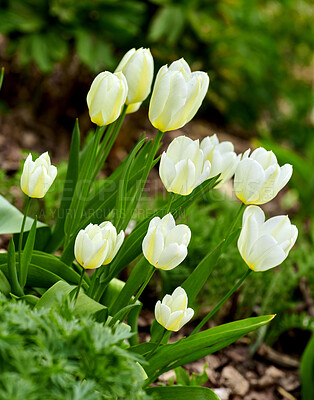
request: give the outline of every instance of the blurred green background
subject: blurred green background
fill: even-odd
[[[162,0],[130,1],[98,0],[0,0],[0,32],[3,36],[1,45],[3,58],[10,64],[12,60],[22,67],[35,66],[40,73],[40,79],[33,81],[32,89],[38,97],[39,86],[44,84],[44,75],[51,74],[60,64],[66,75],[73,66],[74,59],[87,69],[86,79],[88,83],[93,75],[105,69],[113,70],[124,53],[132,47],[151,47],[157,68],[183,56],[193,68],[208,71],[211,81],[206,104],[202,109],[203,115],[212,122],[225,126],[242,135],[249,136],[260,134],[290,141],[296,147],[301,149],[310,136],[314,118],[311,108],[313,97],[311,86],[313,82],[313,20],[314,14],[313,3],[309,0]],[[81,68],[75,76],[65,80],[63,96],[75,98],[76,85],[83,84]],[[38,75],[22,68],[23,76],[17,77],[17,82],[24,83]]]

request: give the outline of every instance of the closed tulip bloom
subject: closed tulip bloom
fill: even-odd
[[[124,237],[124,233],[120,231],[119,235],[116,234],[116,230],[110,222],[105,222],[100,225],[94,224],[89,224],[85,229],[80,231],[77,236],[75,242],[74,251],[75,257],[79,264],[85,269],[92,269],[97,268],[104,264],[108,264],[116,254],[122,243]]]
[[[57,168],[51,164],[50,158],[47,151],[39,157],[34,161],[32,161],[32,156],[33,155],[29,154],[24,164],[23,170],[20,182],[22,191],[27,195],[32,198],[40,198],[44,197],[46,193],[52,184],[57,174]]]
[[[219,184],[214,187],[216,188],[220,186],[227,181],[233,176],[235,172],[241,157],[241,155],[237,155],[234,151],[234,145],[229,141],[225,141],[220,143],[215,133],[214,135],[206,137],[201,141],[200,147],[204,154],[204,160],[208,160],[211,164],[211,168],[209,178],[211,178],[221,173],[220,180]]]
[[[159,171],[160,177],[167,191],[183,195],[187,195],[191,193],[193,189],[209,178],[211,170],[211,163],[207,160],[204,159],[204,154],[199,145],[199,140],[193,140],[184,136],[179,136],[172,141],[166,152],[163,153],[161,157]]]
[[[123,231],[121,230],[119,234],[118,235],[116,229],[114,226],[111,222],[107,221],[105,221],[99,225],[102,231],[103,235],[108,241],[109,249],[106,257],[103,263],[101,264],[105,265],[110,263],[117,253],[121,246],[123,242],[125,236]]]
[[[287,183],[291,177],[292,173],[292,167],[289,163],[281,167],[280,168],[275,155],[272,151],[268,151],[260,147],[253,151],[251,155],[248,157],[249,151],[245,153],[238,166],[235,173],[234,186],[236,196],[245,204],[263,204],[273,199],[278,193]]]
[[[153,218],[150,222],[147,233],[142,243],[143,254],[150,264],[157,268],[165,270],[171,270],[180,264],[187,257],[187,249],[191,236],[191,232],[188,226],[184,225],[185,224],[176,225],[173,216],[169,213],[161,219],[158,217]]]
[[[178,129],[182,127],[192,119],[198,110],[207,92],[209,84],[209,78],[207,74],[201,71],[191,72],[190,67],[183,58],[172,63],[169,68],[166,64],[158,72],[155,82],[149,108],[149,118],[153,126],[163,132]]]
[[[126,53],[120,62],[115,72],[122,72],[127,81],[128,87],[128,92],[126,100],[126,105],[142,102],[146,99],[150,92],[153,78],[154,68],[154,62],[150,50],[141,48],[137,50],[133,48]]]
[[[87,103],[89,110],[90,117],[92,122],[99,126],[108,125],[117,119],[121,115],[122,108],[125,103],[128,90],[127,82],[122,72],[112,73],[106,71],[97,75],[94,80],[87,95]]]
[[[194,310],[191,308],[187,308],[188,302],[187,294],[183,288],[177,287],[171,295],[165,295],[161,303],[158,299],[155,308],[155,317],[158,323],[168,330],[171,331],[177,331],[181,329],[183,325],[190,321],[194,314]]]
[[[276,216],[269,219],[265,222],[265,215],[261,208],[254,206],[248,206],[243,215],[242,229],[238,241],[238,248],[242,257],[251,270],[256,271],[264,271],[277,266],[285,260],[290,250],[293,246],[297,238],[298,232],[297,228],[290,223],[288,216]]]

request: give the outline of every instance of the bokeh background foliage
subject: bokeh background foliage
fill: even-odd
[[[104,69],[113,69],[123,53],[131,47],[147,46],[151,48],[158,67],[183,56],[194,68],[207,71],[212,79],[206,105],[202,108],[213,122],[227,124],[239,132],[267,135],[271,132],[274,136],[291,140],[295,146],[300,147],[310,134],[313,116],[310,109],[313,59],[311,49],[311,39],[314,35],[313,21],[314,11],[310,0],[220,0],[155,0],[137,1],[94,0],[87,2],[83,0],[1,0],[0,31],[7,38],[6,54],[15,55],[21,65],[34,64],[44,74],[51,72],[57,63],[69,63],[75,52],[79,59],[93,74]]]

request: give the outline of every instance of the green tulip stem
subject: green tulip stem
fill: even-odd
[[[165,215],[166,215],[170,212],[171,206],[174,200],[175,196],[175,194],[171,192],[170,191],[170,195],[168,203],[167,208]]]
[[[22,248],[23,235],[25,226],[26,220],[30,205],[31,201],[31,197],[28,197],[23,219],[21,227],[21,231],[19,236],[18,249],[19,264],[18,265],[18,277],[20,277],[21,266]]]
[[[155,346],[151,351],[145,358],[147,360],[149,360],[155,353],[162,342],[166,335],[169,331],[167,330],[163,327],[163,332],[158,341],[157,341]]]
[[[101,169],[105,162],[111,150],[120,130],[122,124],[126,115],[127,105],[124,105],[121,114],[115,123],[110,124],[105,135],[105,137],[102,142],[98,152],[99,156],[99,158],[95,172],[94,176],[92,177],[95,179],[100,169]]]
[[[139,298],[143,292],[145,288],[151,279],[155,271],[155,267],[151,266],[151,271],[149,271],[146,279],[141,286],[132,302],[134,305],[136,302]]]
[[[73,302],[74,300],[74,304],[75,304],[79,295],[80,289],[82,284],[84,273],[85,271],[83,267],[82,266],[82,270],[79,283],[77,287],[77,288],[74,299]]]
[[[191,334],[192,335],[198,332],[209,319],[216,314],[216,313],[220,308],[231,296],[239,287],[252,271],[251,269],[248,269],[243,275],[237,282],[228,292],[221,300],[212,310],[213,311],[209,312],[197,326],[193,331]]]

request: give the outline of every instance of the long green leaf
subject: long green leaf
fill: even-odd
[[[219,397],[211,390],[207,388],[203,387],[181,386],[164,386],[162,387],[153,387],[146,390],[148,394],[152,396],[154,400],[179,400],[177,399],[184,400],[219,400]]]
[[[2,86],[4,75],[4,67],[1,68],[0,77],[0,91]]]
[[[23,289],[26,283],[28,271],[28,268],[31,260],[34,247],[36,232],[36,228],[37,218],[35,218],[24,247],[21,258],[20,275],[19,279],[22,290]]]
[[[2,293],[6,296],[8,296],[11,291],[11,286],[9,282],[3,272],[0,269],[0,292]]]
[[[80,279],[80,275],[70,267],[62,262],[59,257],[35,250],[32,255],[30,268],[27,280],[27,286],[34,287],[49,287],[57,281],[62,279],[70,284],[78,284]],[[4,268],[4,271],[6,271],[8,259],[8,255],[4,253],[0,255],[0,268]],[[86,290],[90,283],[89,277],[85,273],[82,285]]]
[[[189,301],[192,302],[200,291],[208,279],[212,271],[213,270],[220,255],[221,249],[224,243],[224,240],[218,244],[216,248],[208,253],[201,261],[184,282],[181,286],[184,288],[187,293]]]
[[[143,145],[146,139],[144,138],[138,142],[131,152],[130,157],[129,157],[119,182],[119,186],[117,194],[115,212],[116,216],[116,220],[115,225],[118,230],[120,230],[120,223],[124,216],[126,206],[127,190],[130,173],[130,168],[137,153]]]
[[[76,231],[77,227],[80,223],[85,205],[86,200],[92,183],[91,180],[91,176],[95,166],[96,160],[97,162],[96,155],[98,146],[101,133],[100,127],[97,127],[95,134],[92,140],[92,145],[88,149],[88,151],[80,168],[77,181],[68,213],[65,220],[64,228],[66,239],[69,241]]]
[[[271,315],[269,316],[265,316],[250,318],[221,325],[182,339],[175,343],[162,346],[150,360],[149,366],[144,366],[149,377],[155,371],[168,365],[173,362],[181,359],[193,353],[212,346],[220,342],[243,336],[252,331],[264,325],[272,320],[275,316]]]
[[[17,295],[17,296],[21,296],[24,295],[23,291],[18,281],[16,263],[16,259],[15,248],[13,240],[11,237],[8,248],[7,261],[7,272],[6,277],[9,278],[13,293]]]
[[[66,177],[63,190],[61,203],[58,211],[56,223],[53,232],[46,248],[46,252],[53,252],[60,247],[64,239],[64,227],[66,216],[70,206],[75,189],[78,177],[79,167],[80,138],[80,131],[79,124],[77,119],[75,123],[72,135],[70,151]]]
[[[302,400],[312,400],[314,397],[314,387],[313,383],[314,371],[314,332],[311,338],[307,345],[307,346],[302,356],[300,368],[301,379],[302,389]]]

